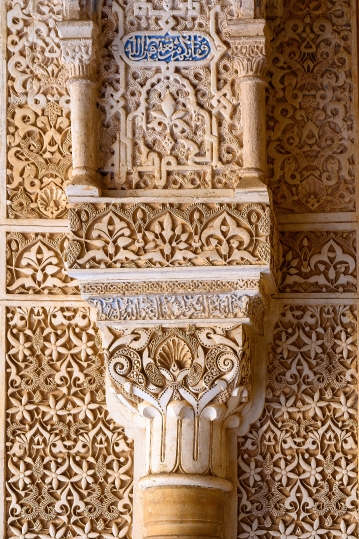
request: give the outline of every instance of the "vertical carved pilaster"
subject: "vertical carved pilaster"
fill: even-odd
[[[97,164],[96,109],[97,86],[95,79],[96,70],[98,26],[91,21],[81,21],[77,20],[58,23],[58,29],[61,40],[62,61],[68,67],[69,73],[68,87],[71,99],[72,141],[73,170],[71,183],[66,190],[68,195],[80,195],[95,196],[100,194],[97,185]]]
[[[232,38],[230,39],[232,55],[238,69],[242,110],[243,136],[243,178],[252,182],[256,180],[264,180],[266,168],[266,143],[265,98],[266,75],[268,48],[268,32],[264,20],[246,20],[242,19],[232,26]]]

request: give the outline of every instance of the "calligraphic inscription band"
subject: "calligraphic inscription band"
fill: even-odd
[[[203,294],[149,295],[126,297],[125,296],[104,298],[87,298],[87,300],[98,312],[99,320],[105,321],[106,320],[121,321],[127,320],[169,320],[181,318],[190,319],[215,318],[236,318],[245,316],[249,297],[235,293],[231,294]]]
[[[203,36],[194,34],[186,35],[171,35],[167,34],[163,36],[149,35],[133,35],[126,40],[124,47],[125,54],[128,59],[136,62],[145,60],[170,62],[189,61],[200,61],[206,59],[212,50],[209,41]]]

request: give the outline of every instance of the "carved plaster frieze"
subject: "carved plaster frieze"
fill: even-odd
[[[71,212],[70,223],[72,235],[67,252],[68,266],[73,269],[88,268],[143,268],[154,267],[252,265],[263,266],[269,264],[270,250],[269,238],[270,230],[270,215],[268,206],[258,204],[170,204],[84,204],[76,206]]]
[[[281,251],[280,256],[282,261],[279,269],[280,291],[300,293],[307,292],[315,293],[346,292],[356,293],[357,287],[356,250],[356,231],[348,231],[344,232],[289,232],[281,234]]]
[[[143,324],[174,322],[201,322],[209,321],[213,323],[225,321],[235,323],[239,321],[252,324],[256,331],[263,332],[263,319],[270,309],[268,293],[263,283],[255,279],[241,280],[239,284],[243,287],[241,292],[237,287],[238,281],[206,281],[192,282],[194,286],[188,286],[188,281],[138,282],[127,288],[127,283],[110,283],[103,285],[96,283],[86,283],[81,286],[82,295],[90,305],[95,308],[99,325],[114,323],[121,324],[135,322],[139,326]],[[247,283],[249,287],[245,288]]]

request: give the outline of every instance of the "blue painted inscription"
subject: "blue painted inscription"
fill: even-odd
[[[204,37],[200,35],[185,35],[175,36],[167,34],[163,36],[135,35],[126,40],[124,48],[125,55],[132,61],[142,61],[146,60],[171,62],[188,61],[197,61],[204,60],[209,54],[211,50],[209,41]]]

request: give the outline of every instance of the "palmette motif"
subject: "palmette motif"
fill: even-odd
[[[283,14],[270,23],[273,35],[271,60],[267,71],[271,79],[268,106],[268,148],[270,184],[273,190],[274,200],[281,212],[288,213],[351,211],[355,209],[354,183],[353,128],[351,33],[351,13],[349,1],[333,0],[319,0],[315,7],[295,0],[283,0]]]
[[[357,329],[355,308],[343,306],[286,306],[282,311],[274,335],[274,343],[270,358],[265,410],[261,418],[239,442],[239,539],[262,536],[273,537],[357,537],[357,367],[356,356]]]
[[[7,370],[7,427],[6,436],[7,458],[7,523],[9,527],[8,537],[24,536],[45,538],[78,537],[91,533],[91,537],[111,538],[131,536],[132,445],[120,427],[108,417],[105,405],[103,359],[100,336],[89,316],[88,308],[55,307],[46,308],[8,307],[7,312],[7,337],[8,341]]]
[[[19,294],[79,294],[78,284],[76,280],[72,279],[68,276],[64,261],[66,244],[68,243],[67,235],[59,233],[33,234],[23,234],[19,232],[7,233],[7,247],[6,251],[7,263],[7,292]]]
[[[74,269],[83,268],[150,267],[229,265],[263,265],[269,263],[269,236],[270,230],[269,207],[259,204],[236,205],[220,204],[175,204],[81,204],[71,211],[69,216],[72,237],[67,250],[67,266]]]
[[[280,288],[281,292],[323,292],[356,292],[357,280],[356,257],[356,231],[348,232],[300,232],[296,233],[290,232],[281,235],[281,248],[280,252],[281,264],[279,272]]]
[[[236,324],[225,329],[218,327],[198,327],[194,325],[184,329],[167,329],[161,326],[156,329],[141,329],[120,331],[112,329],[115,339],[109,351],[109,360],[108,369],[115,388],[120,390],[122,401],[131,409],[142,401],[152,406],[164,415],[172,401],[184,401],[190,406],[196,417],[211,403],[227,404],[225,411],[225,418],[235,413],[244,406],[248,399],[250,390],[249,382],[250,370],[248,339],[243,339],[243,328]]]

